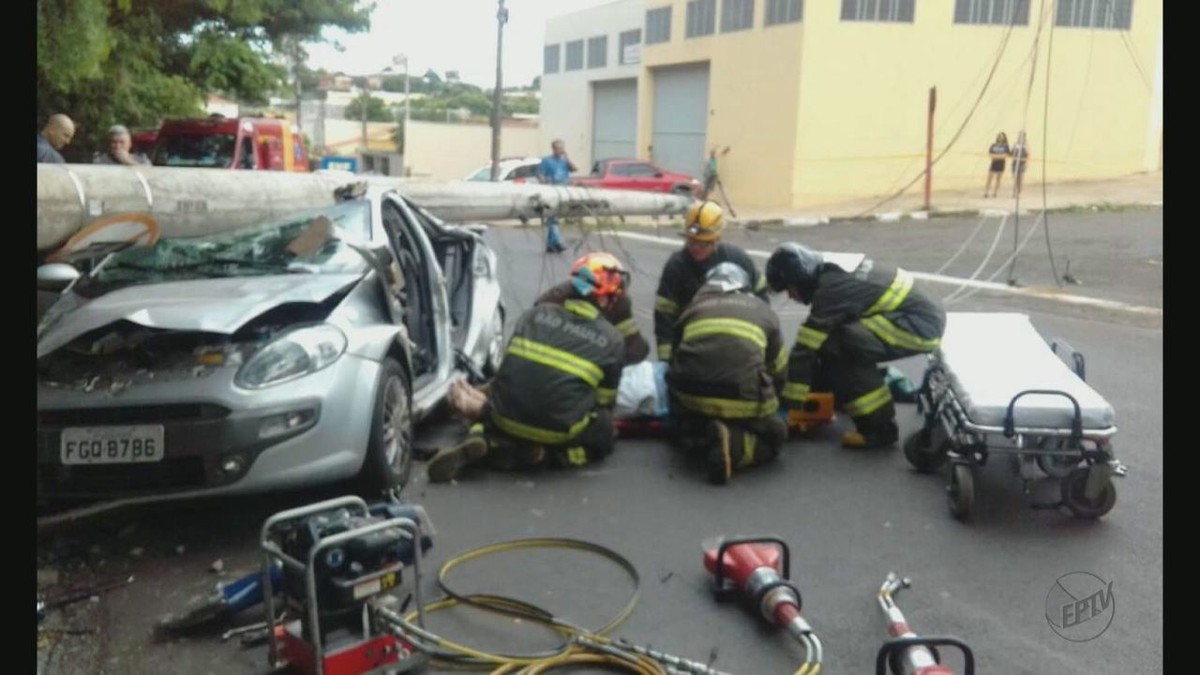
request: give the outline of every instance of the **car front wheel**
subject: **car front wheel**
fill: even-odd
[[[414,426],[411,396],[411,382],[406,372],[398,362],[390,357],[383,361],[376,391],[376,399],[367,452],[359,478],[361,488],[365,494],[376,495],[403,488],[407,483],[412,471]]]

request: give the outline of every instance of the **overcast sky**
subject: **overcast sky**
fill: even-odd
[[[440,74],[457,69],[462,80],[489,89],[495,81],[496,27],[497,0],[378,0],[368,33],[350,34],[335,30],[327,31],[325,36],[346,46],[342,53],[329,44],[309,45],[310,68],[358,74],[377,72],[392,64],[394,55],[405,53],[409,56],[409,73],[415,77],[432,68]],[[503,66],[505,87],[528,85],[541,73],[546,18],[604,4],[613,0],[505,0],[510,19],[504,28]],[[402,67],[392,66],[395,71],[402,72]]]

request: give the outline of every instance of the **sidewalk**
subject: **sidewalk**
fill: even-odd
[[[909,218],[921,219],[947,215],[970,216],[988,212],[1012,212],[1017,204],[1011,193],[1011,184],[1005,183],[996,198],[984,198],[981,190],[935,191],[931,198],[931,211],[925,212],[923,192],[918,186],[898,197],[882,204],[883,197],[857,199],[800,209],[737,209],[737,216],[731,220],[739,224],[771,224],[801,226],[849,220],[871,219],[883,221],[893,221]],[[1041,182],[1031,182],[1024,185],[1019,205],[1021,214],[1039,212],[1044,208],[1051,211],[1079,208],[1107,209],[1117,207],[1144,206],[1163,206],[1163,172],[1157,171],[1104,180],[1046,183],[1044,200]]]

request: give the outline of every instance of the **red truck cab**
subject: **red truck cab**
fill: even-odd
[[[161,166],[217,168],[244,170],[293,171],[309,172],[309,159],[298,130],[292,123],[284,119],[247,117],[229,118],[219,115],[214,115],[207,118],[166,120],[159,128],[151,159],[153,164]]]
[[[597,161],[594,165],[590,176],[572,180],[574,185],[607,189],[615,189],[660,192],[699,196],[702,192],[702,185],[700,181],[688,175],[668,171],[648,161],[635,159],[609,159]]]

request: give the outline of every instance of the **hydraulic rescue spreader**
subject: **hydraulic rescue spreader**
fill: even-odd
[[[714,575],[713,595],[719,601],[741,598],[750,603],[765,620],[787,630],[805,648],[805,660],[795,675],[817,675],[821,670],[822,650],[821,642],[801,614],[802,602],[800,592],[790,581],[790,552],[785,542],[776,537],[728,538],[720,538],[705,546],[704,561],[706,570]]]

